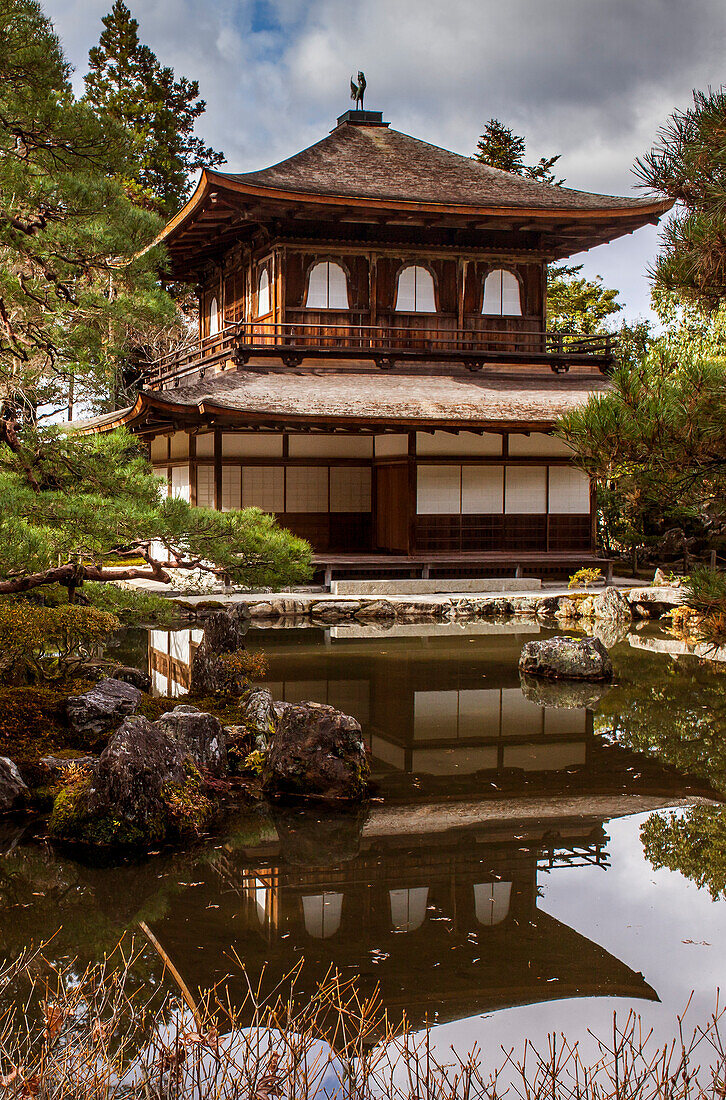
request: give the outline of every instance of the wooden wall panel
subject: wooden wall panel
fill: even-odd
[[[408,499],[408,463],[375,466],[374,474],[374,499],[376,503],[374,543],[377,549],[403,552],[408,552],[409,532],[409,522],[408,509],[405,504]]]

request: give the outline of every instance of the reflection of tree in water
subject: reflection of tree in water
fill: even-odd
[[[619,683],[599,706],[595,722],[597,732],[686,773],[707,780],[717,796],[726,799],[726,667],[690,656],[656,662],[632,650],[616,670]],[[653,867],[678,871],[700,886],[707,886],[713,898],[726,897],[726,807],[698,805],[679,813],[653,813],[640,829],[646,857]]]

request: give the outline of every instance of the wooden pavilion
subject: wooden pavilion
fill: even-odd
[[[312,544],[321,561],[447,569],[475,571],[538,559],[540,564],[582,562],[594,551],[592,494],[587,478],[572,466],[566,446],[550,433],[557,418],[603,388],[614,351],[612,337],[546,331],[546,265],[658,221],[668,202],[594,195],[505,173],[393,130],[377,111],[348,111],[319,143],[268,169],[240,175],[205,170],[192,197],[161,234],[174,278],[195,285],[199,296],[199,333],[187,347],[146,366],[135,406],[92,422],[98,431],[124,422],[149,441],[152,464],[168,480],[169,492],[217,510],[259,505]]]

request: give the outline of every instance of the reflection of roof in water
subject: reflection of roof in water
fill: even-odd
[[[657,994],[644,977],[591,940],[537,908],[537,868],[543,859],[554,870],[579,862],[608,866],[601,823],[561,817],[540,825],[507,825],[499,829],[429,832],[425,835],[364,838],[356,852],[359,823],[353,817],[307,822],[292,814],[276,819],[278,837],[240,851],[220,850],[211,864],[225,885],[221,893],[214,873],[190,894],[194,910],[171,908],[154,930],[190,985],[209,982],[207,950],[197,950],[194,930],[204,928],[204,939],[218,952],[230,930],[254,985],[268,964],[271,986],[305,957],[297,995],[310,995],[332,966],[348,976],[359,973],[364,994],[377,988],[393,1022],[404,1014],[416,1028],[427,1019],[443,1022],[487,1011],[575,996],[613,996],[657,1000]]]

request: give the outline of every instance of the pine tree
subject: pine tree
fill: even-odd
[[[474,157],[481,162],[495,168],[547,183],[558,185],[565,183],[563,179],[557,180],[552,170],[554,166],[560,158],[560,154],[547,158],[541,158],[537,164],[528,166],[524,163],[525,149],[525,139],[515,133],[497,119],[493,118],[487,122],[484,131],[479,139]]]
[[[107,406],[118,362],[129,343],[147,324],[172,319],[175,308],[156,280],[157,254],[137,255],[158,232],[159,219],[131,203],[116,178],[128,170],[130,151],[123,133],[74,98],[69,81],[70,71],[52,27],[35,0],[0,0],[0,341],[0,441],[11,441],[24,418],[34,419],[38,405],[64,406],[69,400],[69,388],[75,383],[76,397]]]
[[[193,173],[203,166],[224,164],[224,155],[207,146],[194,132],[195,123],[205,111],[205,101],[199,98],[199,83],[183,77],[176,79],[173,69],[162,65],[149,47],[138,40],[138,23],[123,0],[115,0],[112,10],[103,19],[104,28],[98,44],[89,51],[89,71],[85,78],[86,100],[99,115],[106,117],[125,130],[134,148],[133,165],[124,182],[130,194],[139,205],[147,206],[168,218],[179,209],[190,193]]]
[[[547,299],[547,326],[549,330],[587,334],[606,333],[608,319],[622,310],[622,305],[617,301],[618,291],[604,286],[600,275],[590,280],[581,275],[582,265],[563,265],[550,265],[548,272]]]
[[[657,288],[676,293],[707,309],[713,309],[726,298],[726,173],[726,88],[722,87],[716,91],[693,92],[693,107],[674,111],[660,132],[658,143],[643,157],[636,161],[635,172],[649,189],[678,203],[677,211],[666,224],[662,236],[663,250],[651,272]]]
[[[72,595],[82,582],[140,578],[166,580],[170,567],[228,574],[238,583],[261,586],[290,584],[308,578],[310,545],[278,526],[275,518],[256,509],[221,512],[195,507],[182,499],[160,495],[160,485],[139,441],[123,430],[81,436],[51,427],[41,431],[22,429],[15,450],[0,446],[0,594],[18,593],[60,582]],[[140,565],[117,565],[119,554],[140,556]]]

